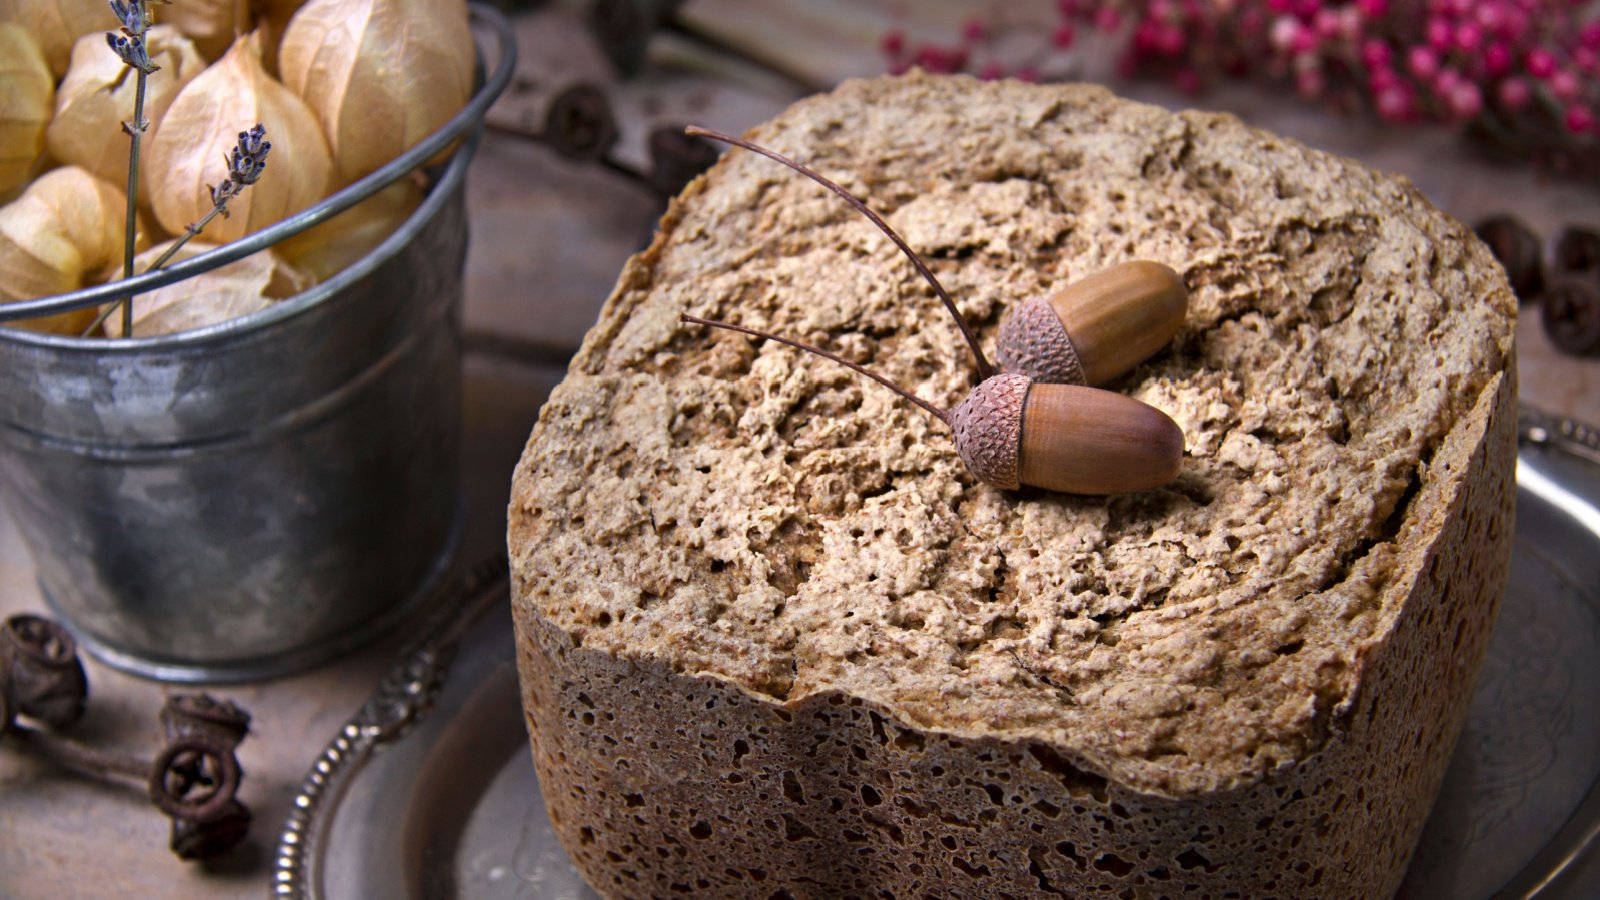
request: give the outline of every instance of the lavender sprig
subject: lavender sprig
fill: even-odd
[[[229,175],[219,184],[210,188],[214,208],[227,218],[226,203],[242,192],[243,188],[253,184],[259,179],[264,171],[267,156],[272,146],[265,138],[264,126],[258,123],[253,129],[239,134],[237,144],[226,159]]]
[[[215,186],[209,186],[213,205],[202,218],[186,227],[184,234],[177,238],[167,250],[146,269],[146,273],[163,268],[188,241],[199,235],[208,224],[219,215],[228,217],[228,203],[242,193],[244,189],[256,183],[265,171],[267,157],[273,145],[265,139],[265,126],[258,122],[253,128],[238,134],[237,144],[226,157],[228,176]],[[110,304],[84,332],[84,336],[92,335],[119,306],[124,310],[124,338],[132,335],[131,311],[132,296],[117,300]],[[131,278],[131,260],[127,272]]]
[[[123,278],[132,278],[137,234],[137,193],[142,137],[149,125],[143,114],[148,76],[160,68],[150,60],[145,40],[148,29],[153,20],[144,0],[110,0],[110,7],[121,24],[121,33],[110,32],[106,34],[108,45],[136,75],[133,120],[123,123],[123,130],[130,136],[129,170],[126,200]],[[132,333],[133,298],[130,294],[119,303],[123,310],[122,337],[130,337]]]

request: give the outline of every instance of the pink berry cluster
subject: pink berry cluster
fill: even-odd
[[[909,45],[901,31],[886,33],[881,46],[894,72],[917,66],[932,72],[966,72],[984,77],[1038,78],[1040,56],[1072,49],[1077,42],[1109,40],[1118,45],[1118,74],[1163,77],[1185,92],[1197,92],[1221,77],[1249,77],[1289,83],[1304,98],[1344,109],[1369,108],[1386,121],[1471,123],[1510,146],[1529,151],[1573,149],[1592,154],[1600,132],[1600,5],[1590,0],[1056,0],[1054,30],[1034,58],[1009,66],[994,56],[993,25],[980,16],[967,20],[956,43]]]
[[[900,74],[915,66],[929,72],[943,74],[965,72],[990,81],[1005,77],[1032,82],[1040,79],[1039,63],[1047,54],[1069,51],[1074,45],[1077,32],[1073,22],[1064,19],[1050,32],[1048,46],[1034,47],[1030,59],[1004,61],[994,45],[997,33],[1007,28],[977,16],[968,17],[962,24],[959,40],[952,43],[909,43],[904,32],[898,29],[889,30],[879,43],[893,74]]]

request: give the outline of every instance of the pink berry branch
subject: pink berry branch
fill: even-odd
[[[1164,78],[1191,94],[1223,78],[1246,78],[1289,84],[1304,99],[1347,111],[1366,109],[1386,121],[1401,123],[1428,121],[1467,125],[1518,153],[1564,165],[1600,152],[1600,3],[1588,0],[1060,0],[1054,4],[1054,29],[1007,24],[983,15],[967,19],[956,42],[910,44],[901,30],[888,31],[880,44],[892,72],[918,66],[931,72],[964,72],[988,78],[1038,79],[1041,61],[1089,42],[1116,42],[1119,75]],[[1001,59],[996,33],[1010,29],[1037,32],[1036,48],[1019,60]]]

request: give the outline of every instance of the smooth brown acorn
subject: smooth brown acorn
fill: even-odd
[[[690,126],[688,133],[738,146],[784,164],[833,191],[872,221],[902,250],[943,301],[974,354],[981,381],[955,409],[943,410],[866,368],[820,348],[766,332],[682,313],[681,321],[722,328],[783,343],[837,362],[891,389],[951,427],[962,463],[981,481],[1009,491],[1027,485],[1065,493],[1101,495],[1146,490],[1169,483],[1180,471],[1184,446],[1183,432],[1171,418],[1153,407],[1123,395],[1081,385],[1042,382],[1022,372],[995,373],[945,289],[899,235],[860,200],[840,186],[803,165],[756,144],[716,132]]]
[[[1187,315],[1187,288],[1172,268],[1152,261],[1138,260],[1117,264],[1076,281],[1046,297],[1032,298],[1011,311],[1001,323],[996,348],[1002,370],[1027,374],[1038,381],[1068,384],[1103,384],[1130,370],[1169,343]]]

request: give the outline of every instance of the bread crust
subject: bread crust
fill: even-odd
[[[1172,413],[1190,437],[1185,476],[1173,490],[1118,501],[1007,494],[973,483],[937,425],[843,376],[776,352],[677,328],[679,309],[814,338],[819,329],[928,396],[959,397],[962,373],[929,374],[931,360],[960,359],[959,338],[903,281],[828,305],[804,294],[813,281],[831,296],[853,275],[827,253],[882,252],[828,205],[745,159],[727,159],[672,205],[652,246],[630,262],[565,381],[542,413],[514,481],[509,530],[524,707],[551,822],[589,881],[609,896],[1085,896],[1383,897],[1396,890],[1460,726],[1509,566],[1514,488],[1513,298],[1484,249],[1407,185],[1213,116],[1164,114],[1084,87],[997,86],[917,75],[850,84],[765,126],[757,139],[840,148],[833,134],[853,127],[871,151],[838,151],[859,167],[887,158],[889,174],[853,169],[897,198],[913,246],[1011,244],[938,269],[950,281],[971,267],[1002,286],[956,289],[968,317],[990,335],[1003,309],[1039,288],[1022,269],[1036,246],[1064,246],[1112,262],[1114,236],[1183,272],[1194,299],[1175,352],[1133,371],[1118,387]],[[1034,190],[984,166],[1033,171],[1043,151],[1008,133],[981,148],[983,116],[1049,124],[1054,158],[1122,141],[1106,161],[1144,157],[1111,191],[1166,185],[1186,215],[1224,207],[1233,217],[1174,240],[1165,219],[1113,204],[951,224],[963,203]],[[887,135],[887,122],[949,121],[945,152],[923,160]],[[816,246],[821,271],[784,262]],[[911,200],[894,184],[925,180]],[[1075,182],[1040,180],[1059,195]]]

